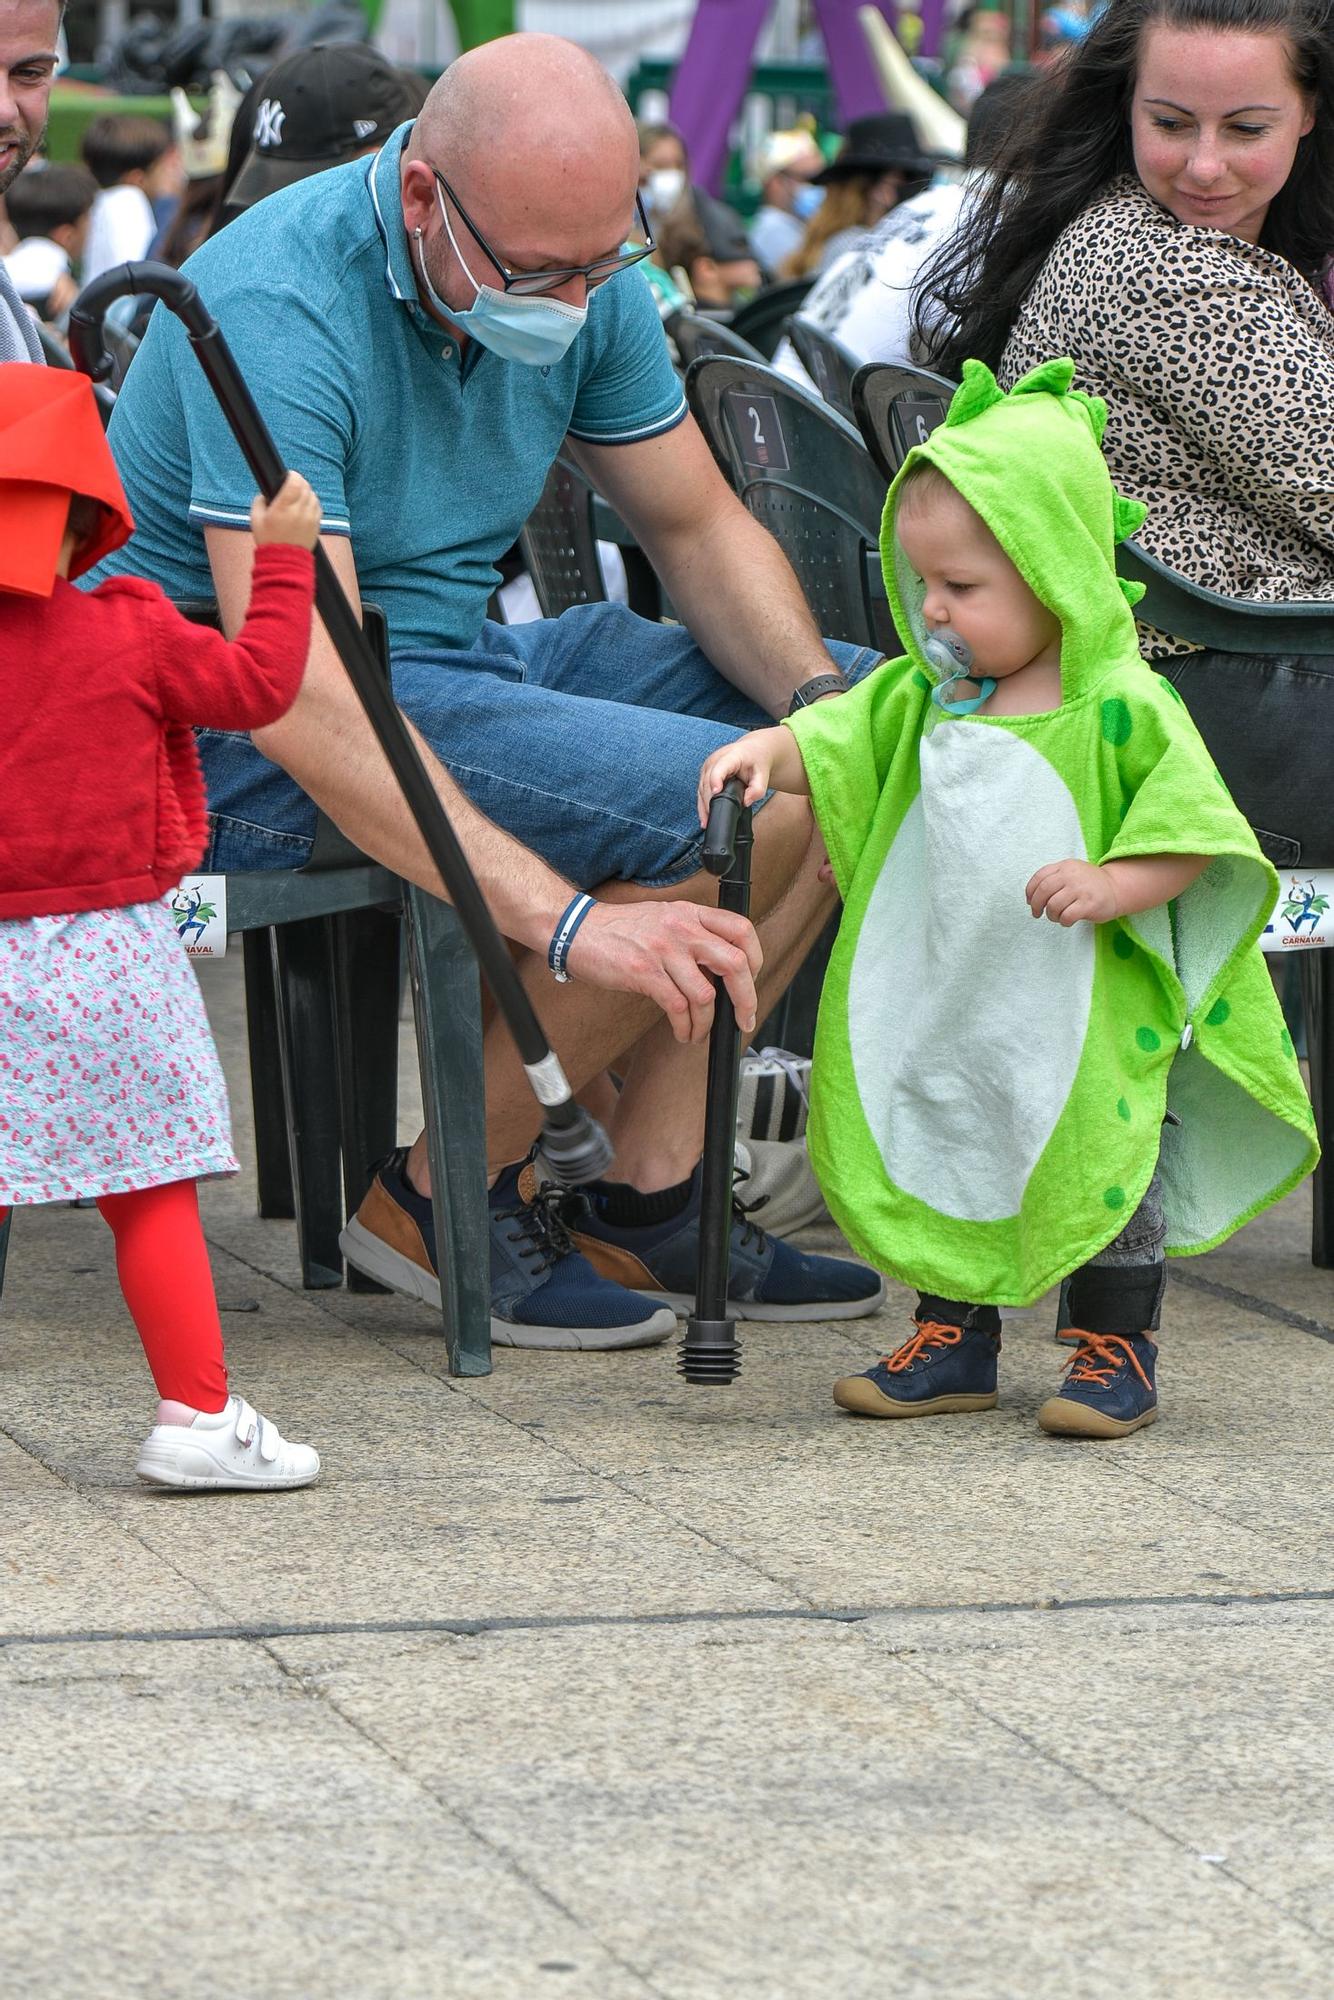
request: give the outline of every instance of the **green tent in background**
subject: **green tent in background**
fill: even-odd
[[[465,50],[515,31],[515,11],[514,0],[447,0],[457,26],[460,48]],[[379,23],[383,0],[364,0],[369,33],[373,35]]]

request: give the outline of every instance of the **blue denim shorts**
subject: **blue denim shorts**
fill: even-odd
[[[618,878],[651,887],[670,886],[698,872],[702,837],[695,805],[699,768],[728,739],[773,720],[719,673],[683,628],[646,621],[622,606],[601,603],[572,608],[560,618],[512,626],[487,623],[471,649],[395,655],[391,669],[397,701],[470,799],[484,814],[582,888]],[[203,730],[197,733],[209,795],[211,836],[206,868],[218,872],[300,867],[309,856],[316,809],[285,772],[261,756],[245,734]],[[850,680],[862,677],[881,657],[874,651],[830,640],[827,651]]]

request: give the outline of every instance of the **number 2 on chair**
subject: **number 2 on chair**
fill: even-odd
[[[766,444],[759,412],[752,403],[747,409],[747,415],[753,425],[753,436],[755,444],[762,447]]]

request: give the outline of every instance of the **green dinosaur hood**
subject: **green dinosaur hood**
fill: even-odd
[[[1061,621],[1062,694],[1066,702],[1086,692],[1115,666],[1139,657],[1132,607],[1143,587],[1120,580],[1115,572],[1115,545],[1136,530],[1148,510],[1116,493],[1099,446],[1108,414],[1103,401],[1072,389],[1075,364],[1064,358],[1047,361],[1021,377],[1006,395],[984,363],[968,360],[944,423],[909,453],[887,496],[881,544],[887,591],[898,630],[915,664],[939,679],[922,656],[924,587],[905,558],[893,529],[899,494],[914,467],[928,462],[939,470],[986,523],[1033,592]]]

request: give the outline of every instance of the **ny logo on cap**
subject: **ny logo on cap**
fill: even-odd
[[[359,140],[363,140],[375,132],[378,122],[374,119],[357,118],[354,122],[353,128],[355,137]]]
[[[254,129],[254,145],[259,148],[277,147],[281,144],[286,113],[280,101],[265,98],[258,107]]]

